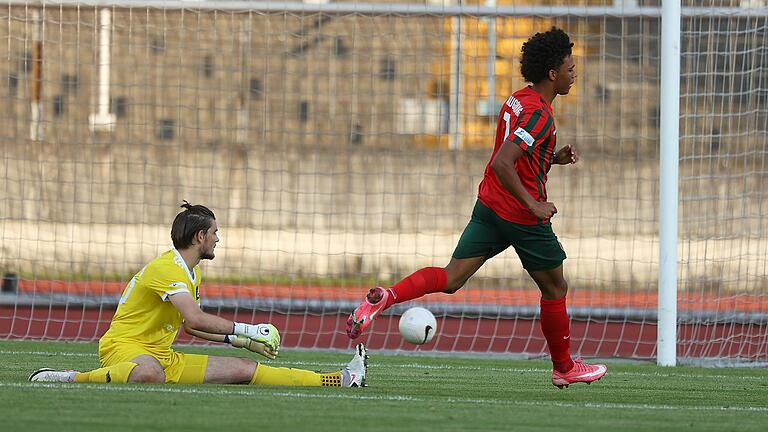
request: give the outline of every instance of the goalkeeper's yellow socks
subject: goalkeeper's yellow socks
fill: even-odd
[[[120,383],[126,383],[132,371],[138,364],[131,362],[123,362],[107,367],[101,368],[87,372],[78,373],[75,377],[75,382],[107,383],[111,382]]]
[[[311,371],[299,369],[270,367],[260,363],[257,367],[253,377],[249,383],[253,385],[273,385],[296,386],[322,386],[341,387],[342,383],[341,372],[325,373],[319,373]]]

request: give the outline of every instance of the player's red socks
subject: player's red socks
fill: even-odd
[[[392,294],[390,302],[387,306],[388,307],[396,303],[400,303],[415,299],[429,293],[440,292],[445,289],[447,282],[447,275],[444,269],[439,267],[425,267],[413,273],[391,287],[389,289]]]
[[[547,341],[554,369],[562,373],[568,372],[574,365],[570,355],[570,319],[566,310],[566,298],[565,297],[555,300],[547,300],[542,298],[540,302],[541,308],[540,319],[542,331]]]

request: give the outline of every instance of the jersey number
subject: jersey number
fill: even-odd
[[[119,305],[120,305],[126,302],[132,290],[136,284],[138,279],[142,276],[144,271],[146,268],[145,266],[142,270],[133,277],[128,285],[125,290],[119,301]]]

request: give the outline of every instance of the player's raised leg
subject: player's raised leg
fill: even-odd
[[[452,258],[449,264],[445,268],[433,267],[423,268],[415,272],[388,288],[377,287],[370,290],[363,301],[347,319],[346,330],[348,336],[353,339],[357,338],[372,322],[382,311],[394,304],[406,302],[423,296],[430,293],[439,292],[453,293],[459,290],[466,282],[484,263],[486,257],[475,257],[471,258]]]
[[[590,383],[600,379],[607,372],[607,366],[600,364],[591,365],[583,362],[580,358],[572,361],[570,350],[570,320],[566,307],[566,298],[568,287],[563,275],[563,267],[561,265],[553,269],[542,271],[529,271],[530,274],[542,292],[540,322],[550,353],[553,365],[552,384],[561,388],[566,387],[570,384],[578,382]]]

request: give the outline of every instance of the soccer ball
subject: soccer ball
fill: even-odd
[[[430,342],[436,333],[436,320],[433,314],[427,309],[420,307],[414,307],[407,310],[401,317],[399,321],[399,330],[402,337],[408,342],[419,345]]]

